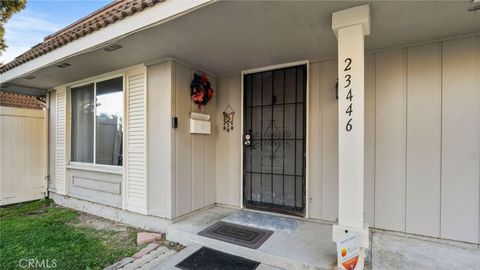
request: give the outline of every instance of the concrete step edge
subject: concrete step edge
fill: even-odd
[[[204,246],[234,255],[257,261],[264,264],[284,269],[303,269],[326,270],[331,270],[333,266],[327,265],[315,265],[288,258],[282,257],[264,252],[259,250],[250,249],[221,241],[205,237],[175,229],[167,230],[166,236],[167,240],[177,242],[186,246],[193,245]]]

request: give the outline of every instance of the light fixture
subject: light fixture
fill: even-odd
[[[59,68],[65,68],[71,66],[71,64],[67,63],[63,63],[56,66]]]
[[[111,45],[107,47],[104,48],[105,51],[110,52],[117,50],[121,48],[122,48],[122,46],[118,44],[114,44],[112,45]]]
[[[37,76],[30,75],[25,77],[24,78],[24,79],[29,80],[35,79],[36,77]]]

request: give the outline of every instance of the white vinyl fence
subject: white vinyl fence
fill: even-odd
[[[47,168],[46,159],[46,148],[45,135],[46,137],[45,111],[40,110],[6,107],[0,106],[0,205],[4,205],[43,198],[45,196]]]

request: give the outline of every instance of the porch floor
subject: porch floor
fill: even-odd
[[[167,228],[167,239],[188,246],[204,246],[232,254],[261,262],[265,266],[271,266],[283,269],[332,269],[336,262],[335,245],[332,241],[332,225],[299,219],[245,210],[227,208],[216,206],[183,218]],[[272,230],[273,234],[263,245],[256,250],[197,235],[200,231],[221,220],[234,223]]]

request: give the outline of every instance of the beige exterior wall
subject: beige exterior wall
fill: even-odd
[[[215,186],[216,150],[217,125],[212,125],[212,134],[208,135],[190,134],[190,112],[200,112],[199,108],[190,99],[190,85],[194,72],[203,73],[193,68],[175,61],[168,61],[148,67],[148,111],[149,115],[148,136],[149,153],[148,174],[149,209],[150,213],[171,219],[214,204],[216,192]],[[216,95],[206,106],[202,106],[202,113],[210,114],[212,123],[216,122]],[[178,128],[172,129],[172,117],[178,117]],[[213,89],[217,90],[215,77],[209,76]]]
[[[233,77],[223,78],[218,80],[217,97],[217,110],[215,114],[218,116],[215,125],[219,131],[217,136],[216,145],[217,156],[216,163],[216,203],[229,205],[237,207],[241,206],[242,197],[240,192],[241,184],[241,175],[242,171],[241,164],[241,140],[242,136],[241,125],[241,92],[240,90],[241,80],[240,76],[231,76]],[[234,121],[234,129],[229,132],[223,131],[223,112],[229,104],[235,110]]]
[[[365,219],[372,227],[470,242],[480,242],[480,37],[474,37],[366,54],[365,123]],[[337,102],[335,98],[336,61],[310,64],[309,149],[309,218],[331,221],[337,220],[338,202],[338,149]],[[241,185],[240,150],[241,130],[237,128],[230,133],[220,132],[217,137],[217,203],[241,207]],[[241,79],[239,75],[219,79],[217,115],[221,115],[228,103],[236,110],[235,128],[241,125]],[[221,127],[223,119],[217,119],[217,125]]]
[[[147,181],[148,203],[149,213],[153,215],[165,218],[172,218],[172,200],[174,193],[171,181],[175,174],[172,165],[171,157],[173,152],[174,134],[171,129],[172,101],[172,77],[171,62],[165,62],[147,68],[147,93],[148,97],[147,108],[148,119],[147,130],[148,160],[147,166],[148,176]]]
[[[480,36],[366,54],[365,121],[365,219],[372,227],[470,242],[480,242]],[[147,67],[147,208],[150,215],[171,219],[216,203],[241,208],[241,76],[237,75],[219,79],[209,76],[215,90],[215,98],[201,111],[211,115],[212,135],[189,134],[189,114],[199,108],[190,100],[190,82],[196,69],[175,61],[166,61]],[[309,80],[309,141],[308,218],[336,222],[338,208],[338,146],[337,101],[335,97],[335,85],[337,77],[336,61],[310,63]],[[234,131],[223,132],[223,112],[228,104],[235,110]],[[55,151],[58,157],[59,146],[64,146],[68,157],[68,140],[63,145],[57,140]],[[56,179],[66,165],[56,162]],[[178,129],[171,128],[172,117],[178,117]],[[105,204],[118,205],[115,201]]]

